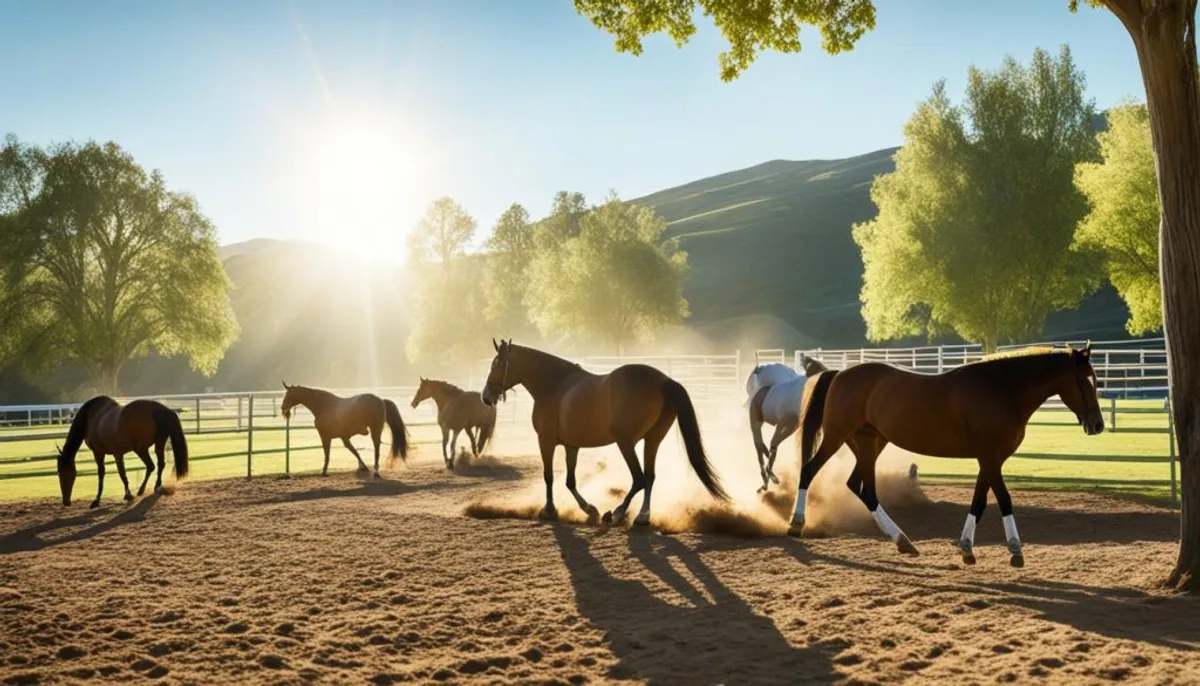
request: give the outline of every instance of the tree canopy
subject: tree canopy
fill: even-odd
[[[485,246],[488,252],[484,289],[485,308],[484,317],[504,336],[524,336],[529,332],[531,325],[524,303],[526,296],[528,280],[527,272],[534,255],[534,228],[527,211],[522,205],[514,203],[502,215],[494,226]]]
[[[1131,104],[1110,109],[1107,114],[1109,128],[1098,136],[1103,162],[1083,162],[1076,169],[1076,184],[1088,199],[1091,210],[1079,227],[1076,238],[1079,243],[1103,253],[1109,278],[1130,309],[1127,330],[1135,335],[1156,331],[1162,327],[1162,307],[1159,258],[1160,207],[1148,111],[1144,105]]]
[[[0,320],[6,324],[0,350],[29,372],[64,363],[82,366],[99,392],[118,394],[120,373],[127,360],[155,351],[164,356],[187,355],[193,368],[209,376],[214,373],[224,353],[239,334],[229,301],[230,282],[218,258],[215,229],[189,194],[169,190],[160,172],[147,173],[116,143],[59,144],[46,149],[28,146],[10,135],[0,153],[0,266],[3,278]]]
[[[1094,108],[1084,97],[1084,80],[1065,45],[1057,59],[1037,49],[1028,68],[1007,57],[999,71],[970,70],[964,105],[952,105],[941,82],[905,126],[905,143],[896,156],[896,172],[876,178],[871,194],[880,211],[876,218],[853,228],[864,259],[863,313],[870,337],[876,340],[953,331],[992,350],[1001,342],[1028,340],[1040,335],[1046,316],[1057,310],[1073,307],[1098,284],[1091,255],[1072,248],[1075,227],[1086,211],[1086,203],[1073,184],[1075,165],[1096,155],[1093,133]]]
[[[530,267],[530,281],[526,302],[531,318],[544,335],[573,337],[579,341],[597,337],[620,352],[626,345],[650,339],[661,326],[681,321],[689,312],[682,292],[687,266],[686,254],[679,248],[677,240],[663,238],[667,222],[650,208],[624,203],[611,193],[605,203],[578,216],[578,234],[565,239],[557,250],[537,252]]]
[[[433,201],[408,237],[408,246],[409,258],[417,264],[425,264],[436,262],[447,268],[455,258],[465,255],[477,228],[476,220],[455,200],[446,195]]]

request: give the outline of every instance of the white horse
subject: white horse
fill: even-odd
[[[800,422],[800,408],[807,377],[827,369],[819,362],[806,356],[802,359],[806,373],[799,373],[786,364],[775,363],[758,366],[749,375],[746,385],[747,398],[746,403],[749,407],[750,425],[763,482],[760,493],[768,490],[770,482],[780,483],[773,471],[778,446],[798,429]],[[761,433],[761,427],[764,422],[776,426],[769,449],[764,443]]]

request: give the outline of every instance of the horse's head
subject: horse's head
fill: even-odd
[[[1094,435],[1102,433],[1104,429],[1104,420],[1097,396],[1098,384],[1096,375],[1090,361],[1090,341],[1084,348],[1076,350],[1068,347],[1070,362],[1066,371],[1061,375],[1057,393],[1064,403],[1076,415],[1078,422],[1084,429],[1087,435]]]
[[[804,372],[806,376],[813,376],[820,372],[828,371],[828,367],[819,361],[804,354],[802,361]]]
[[[491,364],[488,377],[481,395],[482,402],[488,406],[495,406],[496,402],[505,397],[508,390],[521,382],[519,374],[511,368],[512,346],[511,339],[507,341],[501,340],[498,344],[493,338],[493,344],[496,354]]]
[[[280,409],[281,413],[285,419],[290,419],[291,410],[300,402],[299,399],[298,387],[294,385],[289,386],[286,382],[281,381],[285,391],[284,396],[280,404]]]
[[[416,409],[421,402],[430,398],[432,389],[431,385],[427,379],[421,377],[419,385],[411,403],[411,407]]]
[[[71,503],[71,495],[73,490],[73,486],[77,475],[74,457],[74,453],[68,456],[63,451],[56,443],[56,447],[58,466],[58,475],[62,497],[63,506],[69,506]]]

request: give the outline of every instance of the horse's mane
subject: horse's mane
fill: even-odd
[[[1067,348],[1056,348],[1049,346],[1034,346],[1010,351],[1004,351],[987,356],[980,360],[963,365],[951,371],[960,370],[964,373],[998,374],[1002,379],[1015,380],[1023,374],[1040,374],[1064,360],[1071,360],[1071,350]]]
[[[461,387],[447,381],[431,379],[423,379],[424,382],[436,388],[439,388],[445,390],[456,391],[460,393],[465,392]]]
[[[979,362],[986,362],[1006,359],[1026,357],[1050,354],[1063,354],[1071,351],[1065,348],[1056,348],[1053,346],[1029,346],[1023,348],[1001,351],[984,356]]]

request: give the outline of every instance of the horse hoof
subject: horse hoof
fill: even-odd
[[[964,565],[975,565],[977,561],[972,551],[963,550],[961,552]]]
[[[558,515],[555,508],[543,508],[539,513],[538,518],[542,521],[557,521]]]
[[[95,500],[90,504],[89,509],[94,509],[98,507],[100,503],[100,501],[99,500]]]
[[[1025,563],[1024,558],[1022,553],[1016,553],[1012,555],[1010,562],[1011,566],[1015,568],[1023,568]]]
[[[123,499],[127,502],[133,501],[134,500],[134,496],[130,493],[126,493]]]
[[[373,479],[376,480],[382,480],[382,478],[381,474],[377,471],[375,471],[373,475]]]
[[[798,538],[803,538],[803,533],[804,525],[802,522],[798,524],[794,523],[789,526],[787,534],[789,537]]]
[[[907,537],[902,537],[897,543],[898,550],[903,554],[914,557],[916,557],[920,554],[918,550]]]
[[[593,505],[589,505],[585,511],[588,517],[587,519],[587,523],[594,524],[600,521],[600,514],[597,508]]]
[[[758,494],[762,494],[768,491],[769,489],[768,485],[764,483],[764,485],[759,487],[756,492]]]
[[[772,472],[770,472],[769,475],[770,480],[774,483],[778,485],[780,482],[779,478]]]
[[[635,526],[648,526],[650,523],[650,517],[647,512],[644,516],[640,514],[635,518],[634,523]]]

